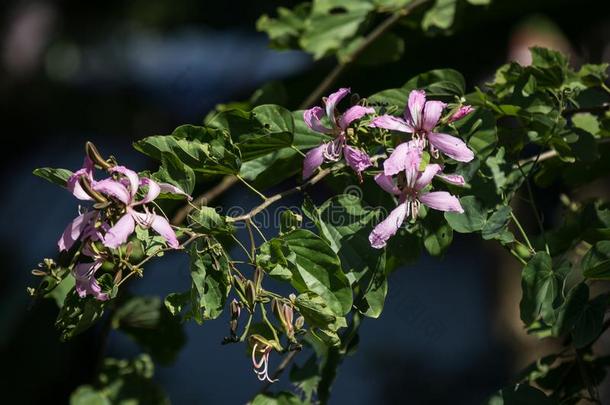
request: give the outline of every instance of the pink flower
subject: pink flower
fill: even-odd
[[[417,218],[421,204],[440,211],[463,212],[463,208],[456,197],[444,191],[429,192],[424,190],[436,176],[447,182],[460,186],[464,184],[464,179],[458,175],[446,175],[442,173],[442,166],[434,163],[428,164],[423,171],[419,171],[423,152],[423,146],[421,140],[413,140],[399,145],[384,163],[384,171],[375,177],[377,184],[388,193],[398,196],[399,204],[384,220],[375,227],[369,236],[369,241],[372,247],[379,249],[385,247],[390,237],[394,236],[404,221],[406,217]],[[395,174],[397,178],[395,183],[394,179]]]
[[[376,118],[371,122],[370,126],[414,134],[412,138],[416,140],[421,139],[424,147],[429,143],[432,156],[437,157],[439,150],[449,157],[461,162],[470,162],[474,157],[474,153],[468,147],[463,140],[448,134],[438,133],[433,131],[437,125],[443,110],[447,106],[443,102],[434,100],[426,101],[426,96],[424,90],[412,90],[409,96],[407,108],[405,109],[404,118],[395,117],[390,115],[384,115]]]
[[[309,178],[317,168],[325,162],[338,161],[343,155],[348,165],[360,176],[361,172],[372,165],[369,156],[363,151],[347,144],[346,131],[352,122],[361,118],[365,115],[375,113],[374,109],[358,105],[352,106],[340,116],[337,112],[336,105],[350,92],[350,88],[342,88],[323,99],[326,109],[317,106],[304,111],[304,120],[308,127],[317,132],[334,135],[334,140],[323,144],[309,151],[305,157],[303,167],[303,179]],[[328,117],[331,127],[324,126],[321,121],[324,116]]]
[[[97,182],[95,190],[116,200],[124,205],[125,213],[106,233],[103,240],[104,245],[111,248],[117,248],[126,242],[128,238],[134,231],[136,223],[144,228],[152,228],[165,239],[170,247],[177,249],[179,245],[176,235],[168,221],[163,216],[157,215],[150,211],[145,204],[152,202],[160,193],[162,189],[159,183],[147,178],[139,178],[138,174],[133,171],[122,166],[115,166],[108,170],[113,173],[117,173],[121,176],[119,180],[110,178]],[[148,188],[144,197],[140,201],[136,198],[138,190],[142,185]],[[144,213],[135,209],[142,206]]]
[[[458,110],[449,118],[448,122],[451,123],[460,120],[474,111],[473,107],[469,105],[463,105],[458,108]]]
[[[261,381],[267,381],[271,383],[277,382],[277,379],[274,380],[270,378],[268,373],[269,369],[268,370],[270,352],[272,351],[273,347],[262,342],[258,341],[254,343],[251,356],[252,358],[253,367],[258,379]],[[256,357],[258,353],[260,355],[260,359],[258,361]]]
[[[102,265],[106,259],[105,255],[97,251],[89,240],[84,246],[81,252],[84,255],[93,258],[93,262],[80,263],[75,266],[72,273],[76,281],[75,286],[75,290],[82,299],[89,294],[98,300],[103,301],[110,299],[107,293],[101,293],[101,289],[95,277],[95,273]]]

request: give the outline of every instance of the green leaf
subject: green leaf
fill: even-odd
[[[510,206],[501,206],[498,210],[494,211],[486,221],[486,222],[482,229],[482,235],[483,239],[487,240],[492,239],[497,239],[503,237],[507,231],[508,223],[511,217],[511,213],[512,211]]]
[[[334,0],[319,0],[314,2],[309,20],[301,37],[299,43],[302,48],[313,55],[314,59],[319,59],[335,52],[342,48],[351,39],[357,34],[360,27],[373,7],[370,1],[366,0],[352,0],[348,1]]]
[[[135,149],[153,158],[160,161],[164,153],[173,154],[184,164],[190,167],[196,172],[207,174],[237,174],[241,164],[238,151],[227,134],[220,130],[191,125],[184,125],[175,129],[171,135],[150,136],[134,143]]]
[[[235,232],[232,224],[227,222],[225,216],[220,215],[214,207],[203,206],[192,211],[189,215],[189,222],[192,229],[198,232],[201,232],[209,234],[227,234]]]
[[[67,181],[69,177],[73,174],[70,170],[58,168],[52,168],[45,167],[41,168],[38,168],[33,171],[33,174],[59,186],[66,187]]]
[[[85,385],[78,388],[72,395],[70,399],[70,405],[104,405],[108,404],[131,405],[170,405],[169,400],[158,384],[153,381],[154,369],[154,364],[148,355],[143,354],[132,360],[121,360],[109,358],[105,359],[101,370],[94,385]]]
[[[457,0],[436,0],[435,4],[426,12],[422,21],[422,27],[424,30],[428,30],[433,27],[441,29],[449,29],[453,24]]]
[[[207,320],[217,318],[222,312],[231,287],[231,278],[228,258],[225,253],[222,246],[212,238],[200,239],[193,243],[189,253],[191,260],[191,277],[192,281],[191,294],[191,310],[186,316],[193,319],[200,324]]]
[[[583,257],[581,263],[583,270],[583,276],[588,279],[605,280],[610,280],[610,241],[598,241]]]
[[[584,283],[579,283],[569,291],[565,300],[561,306],[557,310],[557,318],[555,323],[553,326],[553,336],[560,336],[570,332],[586,306],[589,298],[589,287]]]
[[[571,116],[572,123],[574,127],[579,128],[590,133],[590,134],[595,135],[599,133],[600,129],[599,123],[597,118],[593,114],[589,113],[577,113]]]
[[[269,263],[279,263],[292,273],[291,284],[299,293],[313,292],[323,298],[331,310],[337,315],[342,316],[352,308],[352,292],[348,280],[342,271],[339,258],[326,242],[310,231],[299,229],[287,233],[271,240],[261,246],[260,250],[266,260],[259,263],[265,270],[269,270]],[[270,261],[266,259],[271,251],[279,253]]]
[[[482,230],[485,225],[487,218],[487,211],[483,209],[479,201],[473,196],[467,196],[460,199],[461,204],[464,210],[464,213],[447,212],[444,215],[448,223],[452,229],[460,233],[469,233]]]
[[[298,214],[298,213],[288,209],[281,212],[280,218],[280,229],[281,233],[286,233],[293,230],[300,228],[302,223],[303,219],[302,215]]]
[[[181,162],[176,155],[165,152],[161,154],[161,166],[157,172],[153,174],[153,178],[158,181],[168,183],[176,186],[189,195],[193,192],[195,185],[195,174],[192,168]],[[184,197],[176,195],[176,198],[184,198]]]
[[[366,316],[377,318],[382,312],[387,291],[386,252],[371,248],[368,238],[379,216],[378,210],[362,206],[362,200],[356,196],[349,194],[342,194],[328,200],[317,209],[310,201],[306,201],[303,206],[303,211],[314,223],[319,230],[321,236],[340,257],[343,268],[351,283],[358,282],[361,292],[353,304]]]
[[[55,325],[59,330],[61,334],[61,339],[65,341],[70,339],[86,330],[98,321],[102,316],[106,305],[108,301],[99,301],[91,297],[80,298],[74,288],[67,296],[65,301],[58,315]]]
[[[277,18],[272,18],[265,14],[260,17],[256,24],[257,30],[266,32],[270,39],[272,47],[276,49],[295,49],[299,48],[298,39],[305,28],[306,24],[311,8],[309,3],[303,3],[298,5],[292,10],[282,7],[277,8]]]
[[[602,332],[605,314],[610,302],[610,298],[608,294],[601,294],[587,303],[574,325],[572,333],[573,342],[574,346],[578,349],[584,348],[596,340]]]
[[[244,163],[241,168],[240,175],[244,178],[252,183],[258,188],[262,189],[270,187],[279,183],[293,176],[301,171],[303,158],[300,154],[291,147],[287,147]],[[327,135],[321,134],[313,131],[308,128],[303,119],[303,111],[299,110],[292,113],[294,128],[293,147],[302,151],[304,151],[319,145],[321,143],[330,139]]]
[[[545,252],[537,252],[524,268],[522,272],[522,298],[520,304],[520,311],[523,322],[528,325],[534,322],[540,315],[544,316],[548,313],[554,311],[554,304],[561,291],[564,275],[558,271],[553,270],[551,257]]]
[[[318,329],[315,335],[320,335],[321,332],[330,345],[336,346],[340,344],[340,340],[337,332],[339,329],[347,326],[345,318],[337,315],[328,306],[324,299],[313,293],[307,293],[296,296],[295,305],[310,327]]]
[[[453,231],[452,229],[444,218],[440,212],[428,212],[426,218],[421,222],[424,230],[424,245],[429,254],[433,256],[439,256],[443,254],[446,249],[450,246],[453,239]]]
[[[254,405],[307,405],[303,402],[295,395],[292,393],[283,391],[275,394],[269,393],[263,393],[259,394],[252,400],[251,404]]]
[[[136,342],[143,350],[147,352],[158,362],[165,365],[170,364],[175,360],[180,350],[186,341],[186,336],[179,318],[173,317],[163,305],[159,297],[132,297],[118,308],[111,320],[113,328],[119,329]]]

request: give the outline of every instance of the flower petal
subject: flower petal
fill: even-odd
[[[437,125],[443,110],[446,106],[446,104],[440,101],[432,100],[434,101],[427,101],[424,106],[423,113],[422,128],[426,131],[430,131]]]
[[[426,96],[425,91],[421,90],[412,90],[409,95],[407,107],[405,110],[405,118],[415,130],[421,129],[422,119],[423,112],[426,101]]]
[[[389,158],[384,161],[384,174],[388,176],[394,175],[408,168],[417,171],[420,163],[423,151],[417,144],[418,143],[410,141],[398,145]]]
[[[108,294],[101,292],[101,288],[94,276],[97,269],[101,266],[103,262],[98,260],[92,263],[82,263],[75,266],[73,273],[76,281],[75,285],[75,289],[79,296],[83,298],[90,295],[101,301],[109,300]]]
[[[132,198],[130,193],[125,186],[118,181],[111,178],[107,178],[96,183],[91,186],[96,191],[113,197],[124,203],[126,205],[130,205]]]
[[[377,225],[369,235],[369,241],[372,247],[379,249],[385,247],[390,237],[394,236],[404,221],[407,211],[407,204],[402,203],[393,210],[386,219]]]
[[[448,174],[440,173],[436,176],[447,183],[459,186],[464,186],[465,182],[464,178],[460,175],[456,174]]]
[[[360,175],[361,172],[365,170],[372,165],[370,158],[365,152],[345,144],[344,151],[344,156],[346,161],[350,167]]]
[[[188,194],[184,191],[178,187],[168,183],[157,183],[160,188],[161,193],[165,193],[181,195],[186,197],[189,201],[193,200],[193,198]]]
[[[391,176],[387,176],[383,173],[378,173],[374,178],[377,184],[385,191],[391,194],[400,195],[400,189],[395,185]]]
[[[148,186],[148,190],[146,194],[143,199],[132,205],[139,205],[151,202],[152,201],[157,198],[161,191],[159,184],[153,180],[148,178],[140,178],[140,185],[144,186]]]
[[[58,242],[58,247],[60,251],[65,251],[69,250],[80,237],[84,230],[97,215],[99,213],[96,211],[88,211],[76,217],[65,229],[60,238]]]
[[[319,166],[321,166],[324,161],[324,152],[328,144],[324,143],[317,147],[308,151],[304,158],[303,167],[303,178],[304,180],[309,178]]]
[[[83,167],[75,172],[68,178],[66,188],[77,198],[81,200],[93,200],[91,196],[86,193],[81,186],[79,181],[82,176],[86,176],[92,184],[95,183],[93,176],[93,171],[94,165],[91,159],[87,155],[84,160]]]
[[[389,115],[383,115],[373,119],[369,126],[373,127],[380,128],[397,131],[410,133],[414,132],[413,127],[407,122],[401,118],[396,117]]]
[[[443,169],[439,164],[433,164],[427,165],[423,172],[420,172],[416,180],[415,184],[415,188],[418,190],[422,189],[432,182],[433,177]]]
[[[328,117],[334,125],[336,125],[335,110],[337,105],[346,95],[350,93],[350,88],[340,88],[339,90],[333,93],[323,100],[325,104],[326,109],[326,113]]]
[[[139,177],[137,173],[132,170],[127,168],[123,166],[115,166],[111,168],[110,167],[109,172],[114,173],[119,173],[125,176],[128,180],[130,185],[129,190],[132,197],[135,196],[138,190],[139,182]]]
[[[108,230],[104,238],[103,242],[105,246],[112,248],[117,248],[121,245],[125,243],[129,237],[134,231],[135,227],[135,223],[134,219],[130,213],[127,213],[115,223],[115,225]]]
[[[322,117],[324,116],[325,112],[321,107],[315,106],[314,108],[308,109],[303,112],[303,117],[304,121],[308,127],[314,131],[322,133],[331,133],[332,129],[325,127],[321,122]]]
[[[437,192],[432,192],[419,195],[418,199],[422,203],[430,208],[442,211],[455,212],[463,213],[464,211],[458,198],[445,191],[441,191]]]
[[[469,162],[474,158],[474,154],[472,150],[470,150],[464,141],[454,136],[446,134],[430,132],[428,135],[429,142],[436,148],[454,160],[462,162]]]
[[[356,105],[351,107],[340,117],[339,122],[339,127],[344,130],[349,126],[352,122],[361,118],[367,114],[374,114],[375,110],[373,108],[361,106],[360,105]]]
[[[179,243],[175,233],[168,221],[162,216],[154,215],[151,226],[154,230],[164,238],[165,238],[169,246],[173,248],[179,248]]]

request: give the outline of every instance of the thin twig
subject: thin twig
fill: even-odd
[[[196,198],[189,204],[177,211],[171,222],[172,224],[177,225],[182,224],[191,211],[199,207],[207,205],[213,200],[229,189],[239,181],[235,176],[225,176],[218,184]]]
[[[308,108],[319,100],[335,82],[342,73],[367,49],[378,39],[417,7],[425,3],[430,0],[416,0],[400,10],[395,12],[385,20],[366,36],[359,46],[350,56],[348,60],[338,64],[316,88],[303,102],[300,106],[300,109]]]
[[[537,155],[527,158],[523,159],[519,161],[515,164],[515,168],[518,168],[518,166],[523,166],[529,163],[534,162],[539,162],[553,158],[558,156],[558,152],[552,149]],[[599,145],[610,143],[610,138],[603,138],[596,143]]]
[[[317,183],[331,173],[332,168],[325,168],[309,180],[301,185],[274,195],[267,198],[263,203],[256,207],[246,214],[235,217],[227,217],[227,222],[236,222],[249,220],[268,207],[277,201],[285,197],[301,191],[307,187]]]

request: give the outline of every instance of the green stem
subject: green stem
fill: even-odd
[[[239,175],[236,175],[237,178],[252,191],[258,195],[263,201],[267,201],[267,197],[250,184],[244,178]]]
[[[532,245],[527,235],[519,221],[517,219],[512,210],[510,214],[513,221],[516,225],[524,239],[529,249],[533,252],[535,252],[535,250]]]
[[[241,342],[243,342],[246,338],[249,332],[250,327],[253,317],[253,313],[249,313],[247,324],[245,325],[243,333],[240,335],[239,340]]]

